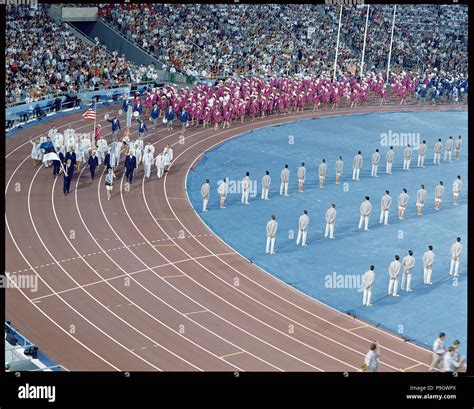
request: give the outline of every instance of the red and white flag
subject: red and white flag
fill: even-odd
[[[83,119],[86,120],[96,120],[96,113],[94,107],[93,109],[93,105],[91,105],[82,115]]]

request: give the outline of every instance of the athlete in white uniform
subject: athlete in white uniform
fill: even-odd
[[[372,206],[369,200],[370,200],[369,196],[366,196],[364,201],[361,203],[360,208],[360,219],[358,228],[361,229],[363,224],[364,224],[364,229],[365,231],[369,230],[368,227],[369,218],[372,208]]]
[[[265,174],[262,179],[262,192],[261,196],[262,200],[269,200],[268,198],[270,183],[271,185],[271,179],[268,169],[265,173]]]
[[[390,146],[390,149],[387,151],[386,156],[386,173],[388,174],[392,174],[392,169],[394,157],[394,153],[393,146]]]
[[[452,153],[453,139],[451,135],[446,141],[445,144],[444,161],[449,160],[447,161],[452,162],[451,157]]]
[[[306,173],[305,163],[303,161],[297,171],[298,183],[298,190],[299,192],[303,192],[303,186],[305,181]]]
[[[392,199],[390,195],[388,190],[386,190],[381,200],[381,207],[380,220],[380,224],[384,223],[384,225],[388,225],[389,210],[392,202]]]
[[[202,185],[201,190],[201,194],[203,202],[203,206],[202,210],[203,212],[207,212],[207,205],[209,201],[210,195],[210,190],[209,179],[206,179],[204,184]]]
[[[403,258],[402,263],[403,272],[402,279],[401,289],[404,290],[406,289],[407,292],[412,292],[411,287],[412,271],[415,265],[416,264],[415,259],[413,256],[413,251],[409,249],[408,254],[408,255]]]
[[[399,275],[401,267],[401,264],[399,260],[399,256],[395,254],[394,260],[390,263],[389,268],[389,280],[388,295],[397,297],[399,296],[397,292],[398,286]]]
[[[378,177],[377,173],[378,167],[380,160],[380,156],[379,149],[376,149],[374,153],[373,152],[371,160],[372,162],[371,176],[374,177]]]
[[[322,159],[322,161],[319,166],[319,176],[320,188],[323,188],[324,186],[325,179],[327,174],[327,165],[325,159]]]
[[[425,154],[426,156],[427,147],[426,142],[424,139],[423,142],[419,145],[418,154],[418,161],[417,166],[423,168],[424,168]]]
[[[363,158],[361,154],[361,151],[357,151],[359,152],[354,156],[353,163],[353,175],[352,179],[355,180],[360,180],[359,175],[360,177],[360,171],[362,167],[363,163]]]
[[[241,184],[242,188],[242,192],[241,201],[242,204],[248,205],[249,203],[248,199],[249,197],[251,182],[249,176],[249,172],[246,172],[246,174],[242,180]]]
[[[413,150],[410,144],[408,144],[406,148],[405,146],[404,153],[404,157],[403,170],[405,170],[409,171],[410,169],[411,158],[412,156]]]
[[[422,215],[422,210],[426,201],[427,193],[425,189],[423,184],[420,188],[417,192],[417,200],[416,204],[419,217],[420,216]]]
[[[97,152],[98,162],[100,166],[103,162],[105,158],[105,155],[107,151],[108,145],[107,141],[102,135],[101,137],[97,143]]]
[[[460,257],[463,247],[460,242],[461,242],[461,238],[457,237],[456,241],[451,247],[451,259],[450,270],[449,275],[452,275],[456,277],[459,276],[459,271]]]
[[[453,197],[454,205],[458,205],[459,199],[459,195],[461,190],[462,184],[461,177],[459,174],[456,179],[454,181],[452,187],[453,185]]]
[[[440,369],[439,367],[442,363],[444,354],[447,352],[444,346],[445,337],[445,333],[441,332],[438,338],[434,341],[432,349],[433,354],[432,355],[432,361],[431,363],[428,371],[431,372],[436,368],[436,369]]]
[[[153,153],[149,150],[145,150],[145,152],[143,156],[144,169],[145,177],[148,178],[150,177],[151,173],[151,169],[153,164],[154,158]]]
[[[431,279],[432,275],[432,269],[435,258],[435,255],[432,250],[433,250],[433,246],[429,245],[428,247],[428,251],[425,252],[423,256],[423,263],[424,271],[423,280],[424,284],[429,285],[433,284],[432,283]]]
[[[164,173],[164,168],[165,164],[163,155],[161,152],[156,156],[155,161],[155,165],[157,168],[157,175],[158,179],[161,179],[163,177]]]
[[[222,182],[219,184],[218,188],[218,192],[220,199],[220,208],[225,208],[225,202],[227,195],[228,191],[228,187],[227,180],[225,177]]]
[[[339,184],[342,174],[343,168],[344,162],[343,164],[342,156],[338,156],[340,157],[336,160],[335,166],[336,176],[336,184]]]
[[[330,239],[334,239],[334,231],[336,215],[336,205],[332,203],[331,207],[326,211],[325,219],[326,218],[325,236],[323,237],[328,237],[328,234]]]
[[[441,153],[443,149],[443,145],[441,139],[438,139],[438,142],[435,143],[434,148],[434,162],[432,163],[440,165],[441,155]]]
[[[445,190],[445,188],[442,181],[440,181],[438,185],[435,188],[435,210],[439,210],[441,205],[442,200]]]
[[[290,171],[287,164],[285,164],[285,166],[281,172],[281,176],[280,195],[282,195],[284,191],[284,195],[286,196],[290,196],[288,194],[288,185],[289,181]]]
[[[399,220],[403,220],[404,218],[404,213],[409,199],[409,195],[407,193],[407,189],[404,188],[400,194],[398,198],[398,200]]]
[[[460,151],[461,149],[462,143],[461,134],[460,136],[459,134],[458,139],[457,138],[454,142],[454,158],[455,160],[459,160]]]
[[[371,265],[369,270],[363,275],[363,306],[372,306],[371,301],[372,290],[375,278],[374,266],[372,265]]]
[[[271,219],[267,224],[266,228],[267,238],[266,249],[266,253],[275,254],[274,248],[275,246],[276,235],[278,228],[278,222],[277,224],[275,215],[272,215]]]
[[[296,242],[296,245],[299,245],[300,241],[301,241],[303,247],[306,247],[307,232],[309,223],[309,217],[307,214],[307,210],[304,210],[303,214],[299,217],[298,226],[298,234]]]

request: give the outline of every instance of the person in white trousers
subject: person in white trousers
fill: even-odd
[[[434,159],[433,163],[436,164],[440,165],[441,155],[441,153],[443,149],[443,145],[441,139],[438,139],[438,142],[435,143],[434,148]]]
[[[392,202],[392,199],[390,195],[388,190],[386,190],[381,200],[381,207],[380,220],[379,222],[380,224],[384,223],[384,225],[389,225],[388,220],[390,207]]]
[[[285,164],[285,166],[281,172],[281,176],[280,195],[282,195],[284,193],[285,196],[289,196],[288,193],[288,185],[289,181],[290,171],[288,168],[288,164]]]
[[[404,157],[403,170],[405,170],[409,171],[410,169],[411,158],[412,156],[413,150],[410,144],[408,144],[406,148],[405,146],[404,153]]]
[[[360,208],[360,219],[358,228],[361,229],[363,224],[364,224],[364,230],[366,231],[370,230],[368,228],[369,218],[372,208],[372,206],[369,200],[370,200],[369,196],[366,196],[364,201],[361,203]]]
[[[148,178],[150,177],[151,173],[151,168],[153,164],[154,159],[153,154],[150,150],[146,149],[145,148],[145,152],[143,156],[144,169],[145,177]]]
[[[408,254],[408,255],[403,258],[402,263],[403,273],[402,278],[401,289],[409,292],[413,291],[411,289],[412,271],[416,264],[415,259],[413,256],[413,251],[409,249]]]
[[[325,179],[327,174],[327,165],[325,159],[322,159],[322,160],[319,166],[319,176],[320,188],[323,188],[324,186]]]
[[[417,200],[416,204],[418,215],[421,216],[422,214],[422,210],[426,201],[427,193],[425,189],[424,185],[421,185],[419,190],[417,192]]]
[[[155,161],[155,165],[157,168],[157,175],[158,179],[161,179],[162,178],[164,174],[165,160],[163,155],[161,152],[156,156]]]
[[[444,346],[445,337],[445,333],[441,331],[438,338],[434,341],[432,349],[432,360],[429,368],[429,372],[431,372],[435,369],[440,369],[440,365],[442,364],[444,355],[447,352]]]
[[[372,306],[371,302],[372,290],[375,278],[375,274],[374,267],[375,266],[371,265],[369,270],[363,275],[363,306]]]
[[[335,166],[336,176],[336,184],[340,184],[340,180],[342,175],[343,168],[344,162],[343,164],[342,156],[338,156],[340,157],[336,160]]]
[[[266,249],[266,253],[275,254],[274,248],[275,246],[276,235],[278,228],[278,223],[276,222],[276,218],[274,214],[273,216],[272,214],[270,222],[269,220],[266,227],[267,238]]]
[[[369,350],[364,359],[365,368],[367,368],[365,372],[377,372],[378,370],[378,366],[380,358],[380,354],[377,345],[377,343],[372,343]]]
[[[462,184],[461,177],[459,174],[453,183],[452,188],[453,186],[453,203],[454,205],[458,205],[460,192],[461,190]]]
[[[425,157],[427,149],[426,141],[424,139],[420,145],[419,144],[418,155],[418,159],[417,166],[422,168],[426,167],[424,165]]]
[[[428,247],[428,251],[425,252],[423,256],[423,265],[424,269],[423,280],[424,284],[429,285],[433,284],[432,283],[431,276],[432,278],[432,272],[433,264],[435,259],[435,255],[433,251],[433,246],[429,245]]]
[[[457,139],[454,142],[454,158],[455,160],[459,160],[459,157],[462,144],[462,139],[460,134]]]
[[[457,237],[456,241],[451,247],[451,259],[450,270],[449,275],[452,275],[456,277],[459,276],[459,271],[460,257],[463,247],[460,242],[461,242],[461,238]]]
[[[404,188],[400,194],[398,198],[398,200],[399,220],[403,220],[404,218],[404,213],[408,204],[409,196],[407,193],[407,189]]]
[[[297,171],[298,183],[298,190],[299,192],[303,192],[303,186],[305,181],[306,173],[305,163],[303,161]]]
[[[390,146],[390,147],[386,154],[386,173],[388,174],[392,174],[392,169],[394,157],[394,153],[393,146]]]
[[[452,161],[452,153],[453,139],[451,135],[446,141],[445,143],[444,160],[445,161],[453,162]]]
[[[401,267],[401,263],[399,260],[399,256],[395,254],[394,259],[390,264],[389,267],[389,278],[388,295],[397,297],[400,295],[397,293],[398,287],[398,285],[399,275]]]
[[[359,152],[354,156],[353,163],[353,175],[352,179],[355,180],[360,180],[360,171],[362,167],[363,163],[363,158],[361,154],[361,151],[357,151]]]
[[[336,215],[336,205],[332,204],[330,208],[326,211],[326,216],[325,214],[326,221],[325,234],[324,236],[325,238],[329,236],[330,239],[334,239],[334,231]]]
[[[309,218],[307,210],[304,210],[303,214],[299,217],[298,226],[298,234],[296,242],[296,246],[297,244],[298,246],[301,241],[303,247],[307,246],[306,242],[307,238],[307,233],[309,222]]]
[[[269,200],[268,196],[269,192],[269,188],[271,183],[271,178],[268,170],[267,170],[262,178],[262,190],[261,199],[264,200]]]
[[[241,203],[247,205],[249,204],[248,197],[249,199],[250,188],[251,182],[249,176],[249,172],[246,172],[246,174],[242,180],[241,182],[242,190]]]
[[[438,185],[435,188],[435,210],[439,210],[441,205],[442,200],[445,190],[445,188],[442,181],[440,181]]]
[[[378,167],[380,160],[380,156],[379,149],[376,149],[374,153],[372,155],[371,162],[372,160],[371,176],[374,177],[378,177],[377,173]]]
[[[203,212],[207,212],[207,205],[209,201],[210,195],[210,188],[209,179],[206,179],[204,184],[202,185],[201,190],[201,194],[203,202],[203,206],[202,210]]]
[[[228,191],[228,187],[227,180],[225,177],[222,182],[219,184],[218,189],[218,194],[220,198],[220,208],[225,208],[225,202],[227,195]]]

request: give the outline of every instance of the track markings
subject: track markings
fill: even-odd
[[[368,327],[368,325],[366,324],[364,325],[349,329],[346,330],[351,331],[364,328]]]
[[[200,310],[187,313],[185,313],[182,315],[189,316],[187,315],[192,315],[200,313],[208,312],[207,308],[206,310]]]
[[[419,366],[420,366],[425,364],[419,363],[416,364],[407,368],[401,369],[402,372],[405,372],[411,369],[413,369]]]
[[[182,277],[186,277],[186,275],[182,274],[178,275],[172,275],[166,276],[162,276],[160,277],[164,279],[171,278]]]
[[[222,359],[223,359],[233,356],[239,355],[247,352],[245,351],[239,351],[237,352],[221,356],[219,357]]]

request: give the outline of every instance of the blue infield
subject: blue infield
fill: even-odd
[[[307,120],[256,130],[229,141],[208,152],[188,177],[188,193],[194,207],[213,231],[238,252],[271,274],[316,299],[344,312],[349,312],[429,347],[441,329],[447,333],[447,343],[459,338],[462,354],[466,353],[467,323],[467,113],[457,111],[435,112],[366,114]],[[389,137],[396,138],[395,133],[406,133],[404,142],[416,142],[418,137],[427,141],[428,149],[424,169],[416,168],[417,152],[413,155],[410,172],[402,171],[404,146],[394,146],[395,158],[392,175],[385,174],[385,154]],[[413,273],[412,293],[400,292],[400,297],[387,297],[389,264],[396,253],[404,257],[409,249],[413,249],[417,264]],[[433,147],[438,138],[456,137],[462,134],[463,142],[460,160],[433,166]],[[376,279],[372,299],[373,307],[363,307],[359,279],[372,263],[375,267]],[[458,235],[462,238],[463,249],[458,280],[449,276],[450,248]],[[274,255],[265,255],[265,226],[272,214],[276,215],[279,227]],[[423,284],[422,255],[431,243],[436,256],[431,287]],[[297,221],[305,208],[310,218],[307,248],[296,247]],[[370,196],[373,207],[367,232],[358,230],[359,207],[365,195]],[[332,202],[338,206],[334,240],[324,239],[325,213]],[[380,200],[385,190],[389,190],[393,200],[388,227],[379,224]],[[249,206],[241,205],[240,181],[248,170],[258,192],[251,192]],[[402,188],[407,188],[410,198],[404,221],[399,221],[396,200]],[[291,170],[289,197],[279,196],[280,173],[285,163]],[[200,187],[207,177],[211,182],[211,196],[207,214],[201,211]],[[360,181],[352,181],[352,159],[358,149],[365,158]],[[230,181],[226,209],[220,209],[217,186],[225,176]],[[420,184],[424,184],[428,194],[423,216],[417,216],[415,201]],[[260,183],[265,170],[269,170],[272,178],[269,201],[262,201]],[[440,179],[445,183],[446,190],[440,212],[434,210],[434,190]],[[458,207],[452,205],[452,183],[458,174],[462,176],[463,185]],[[370,176],[370,157],[377,147],[382,155],[377,179]],[[306,163],[307,175],[303,193],[298,192],[296,170],[302,161]],[[320,190],[317,169],[322,158],[329,164],[325,188]],[[334,163],[339,155],[343,156],[344,170],[340,185],[335,185]]]

